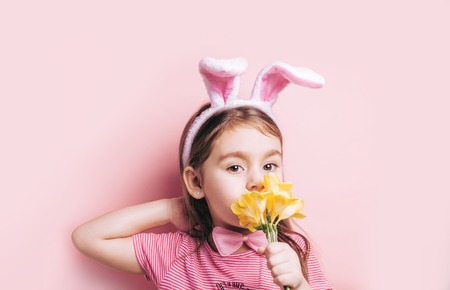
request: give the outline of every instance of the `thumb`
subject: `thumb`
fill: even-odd
[[[267,246],[263,247],[259,247],[257,250],[258,253],[262,255],[264,255],[266,247]]]

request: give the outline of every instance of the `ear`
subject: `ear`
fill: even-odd
[[[237,98],[240,82],[240,76],[247,68],[247,62],[244,58],[226,59],[215,59],[210,57],[206,57],[201,60],[199,64],[199,71],[203,77],[208,94],[210,98],[212,107],[219,106],[223,106],[229,101]]]
[[[285,63],[280,62],[276,62],[265,67],[259,74],[256,80],[252,93],[252,100],[267,103],[271,106],[276,102],[279,93],[290,83],[292,83],[306,87],[313,88],[321,88],[325,83],[324,78],[320,75],[309,69],[301,67],[293,67]]]
[[[183,180],[185,184],[187,190],[192,197],[196,199],[200,199],[204,197],[205,195],[202,189],[201,183],[201,179],[199,174],[192,166],[188,166],[184,168],[183,173]]]

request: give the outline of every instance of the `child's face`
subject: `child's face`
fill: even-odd
[[[226,131],[216,140],[214,146],[210,155],[201,167],[202,177],[202,189],[205,195],[212,217],[215,226],[220,226],[236,230],[240,228],[237,216],[232,213],[231,208],[231,204],[239,199],[246,189],[250,191],[261,190],[264,173],[275,172],[282,179],[282,167],[281,142],[277,137],[271,136],[266,136],[256,129],[249,126],[241,126],[227,131]]]

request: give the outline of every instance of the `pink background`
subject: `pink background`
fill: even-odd
[[[247,58],[250,66],[242,81],[241,95],[248,97],[257,73],[267,63],[278,60],[313,69],[325,76],[327,83],[323,90],[312,90],[291,86],[284,91],[275,107],[285,138],[286,179],[294,182],[296,192],[305,199],[307,219],[301,221],[319,252],[328,277],[338,290],[421,289],[450,290],[450,149],[449,28],[449,2],[436,0],[420,1],[285,1],[272,4],[256,1],[163,1],[153,4],[147,1],[3,1],[0,5],[0,117],[1,149],[0,153],[1,289],[95,290],[100,289],[151,289],[142,277],[125,274],[103,267],[78,253],[71,244],[70,233],[77,225],[104,212],[148,200],[178,195],[177,144],[184,123],[193,111],[207,99],[197,68],[198,59],[205,56],[224,58],[242,56]]]

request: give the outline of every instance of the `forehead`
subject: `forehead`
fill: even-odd
[[[242,125],[237,127],[228,129],[222,133],[218,139],[214,143],[211,154],[220,155],[226,154],[230,152],[242,151],[250,153],[264,153],[276,150],[282,153],[281,142],[278,137],[264,134],[259,130],[251,126],[246,125]]]

